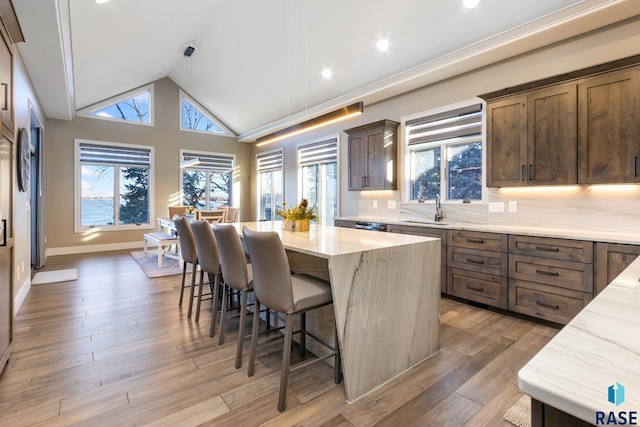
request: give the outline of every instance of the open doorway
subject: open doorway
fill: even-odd
[[[45,231],[43,173],[43,130],[33,108],[30,108],[30,147],[31,151],[30,174],[32,180],[30,188],[31,208],[30,212],[31,232],[31,265],[33,269],[40,269],[44,264],[46,259],[45,244]]]

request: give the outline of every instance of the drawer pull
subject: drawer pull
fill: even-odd
[[[555,310],[559,310],[560,306],[556,304],[556,305],[544,303],[537,300],[536,299],[536,304],[546,308],[549,308]]]
[[[536,269],[536,273],[543,275],[553,276],[555,277],[559,276],[559,273],[557,272],[552,272]]]
[[[0,83],[0,85],[2,85],[4,89],[4,94],[2,110],[4,111],[8,111],[8,83]]]
[[[480,288],[469,285],[467,285],[467,288],[474,291],[480,292],[484,292],[484,288],[480,287]]]
[[[484,243],[484,239],[481,239],[467,238],[467,242],[472,243],[482,244]]]
[[[479,260],[468,258],[467,257],[467,261],[468,263],[479,264],[483,264],[484,262],[484,260]]]
[[[536,246],[537,251],[538,250],[552,252],[559,252],[559,248],[543,246]]]

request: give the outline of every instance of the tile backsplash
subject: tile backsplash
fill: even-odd
[[[487,201],[464,204],[460,202],[446,202],[442,204],[445,222],[526,226],[548,228],[587,230],[610,232],[637,232],[640,228],[640,185],[605,185],[599,186],[539,187],[489,189]],[[435,212],[433,201],[420,204],[415,202],[403,203],[399,191],[360,193],[359,206],[359,215],[365,217],[384,218],[398,220],[416,219],[421,220],[432,220]]]

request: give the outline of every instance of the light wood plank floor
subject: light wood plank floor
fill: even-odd
[[[291,375],[286,412],[281,414],[276,410],[281,340],[260,345],[256,374],[252,379],[245,376],[248,353],[245,346],[243,369],[234,369],[236,323],[230,322],[225,345],[217,346],[217,338],[208,338],[209,317],[206,313],[198,324],[186,318],[186,309],[177,308],[180,275],[149,280],[126,251],[50,257],[45,270],[78,267],[79,279],[74,282],[33,286],[16,318],[14,352],[0,380],[0,426],[56,425],[115,426],[137,425],[182,426],[208,425],[241,427],[262,425],[349,426],[511,426],[502,420],[503,413],[522,396],[517,387],[517,371],[558,331],[554,328],[447,299],[441,302],[442,351],[351,405],[345,402],[344,387],[333,383],[331,366],[321,363]]]

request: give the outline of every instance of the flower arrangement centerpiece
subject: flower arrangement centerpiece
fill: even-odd
[[[187,206],[185,209],[185,217],[188,218],[194,218],[196,210],[193,206]]]
[[[303,198],[299,204],[299,205],[293,208],[286,208],[286,202],[283,202],[283,208],[276,211],[276,214],[280,215],[284,220],[283,229],[291,231],[308,231],[310,226],[310,220],[317,220],[316,206],[308,208],[308,200]]]

